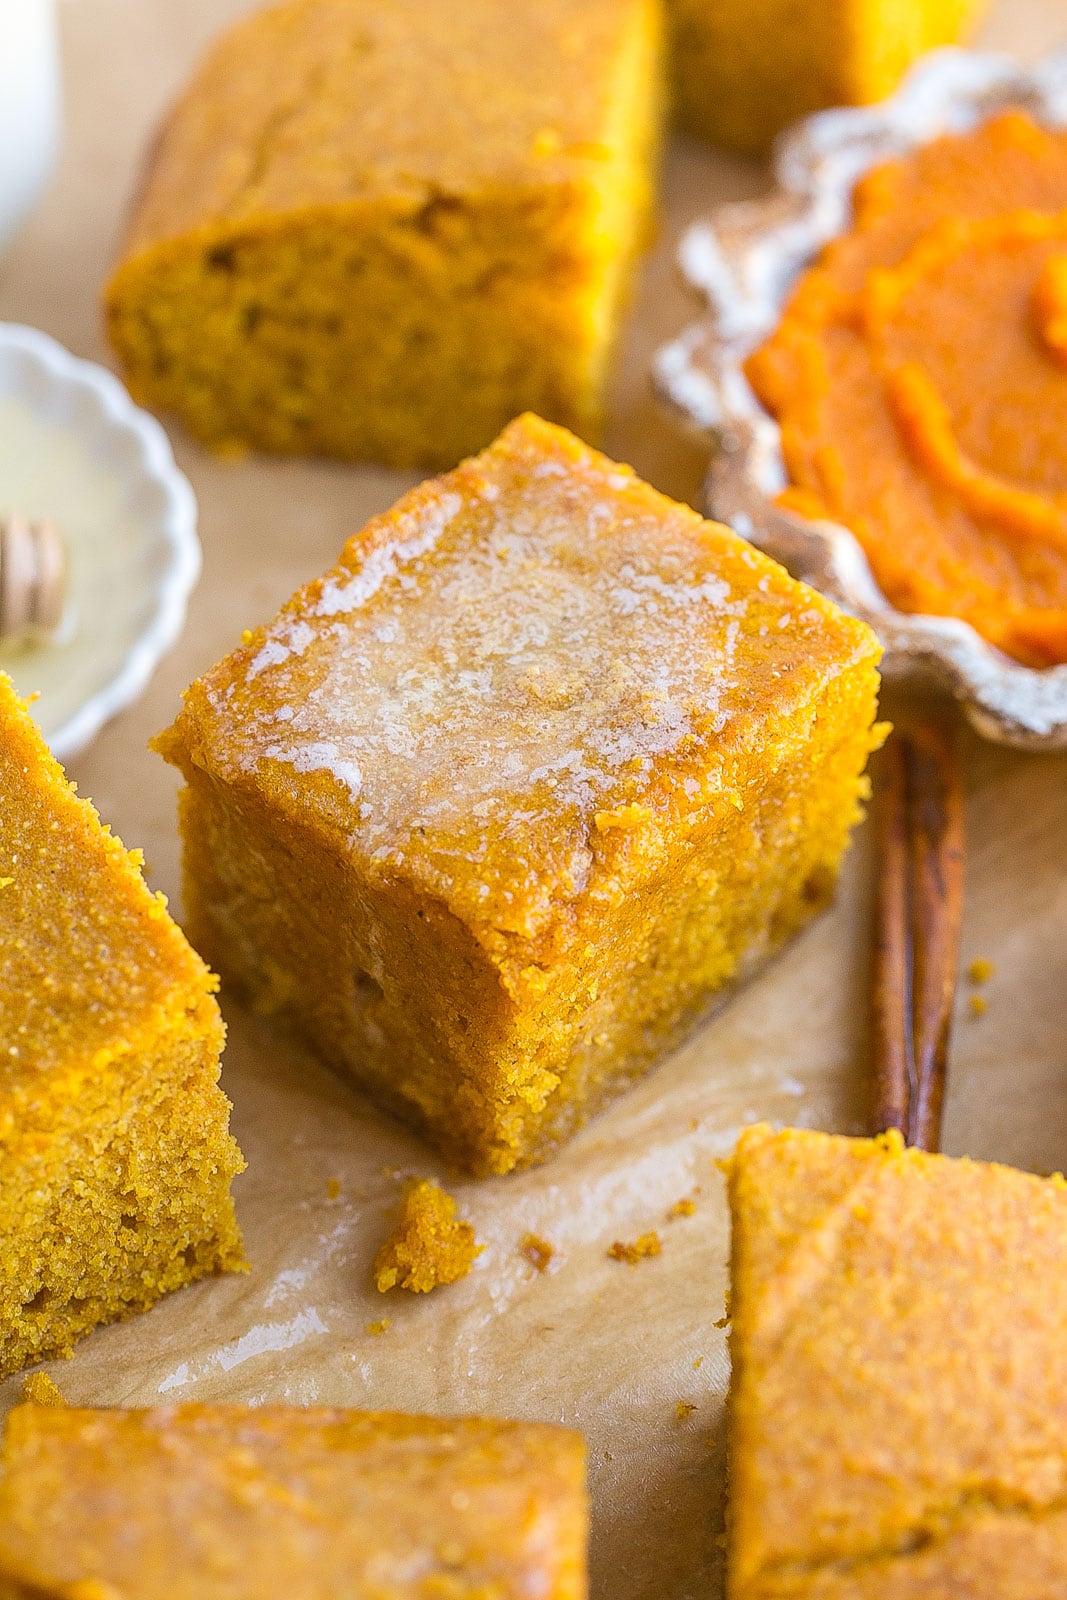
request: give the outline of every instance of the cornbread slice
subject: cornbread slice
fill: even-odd
[[[1067,1191],[1062,1178],[1042,1179],[1012,1169],[906,1150],[898,1134],[870,1141],[763,1127],[746,1130],[733,1157],[729,1186],[733,1227],[730,1434],[729,1594],[732,1600],[1029,1600],[1067,1595]]]
[[[986,8],[986,0],[667,0],[673,47],[673,71],[677,107],[683,126],[712,140],[752,154],[764,151],[778,132],[800,117],[829,106],[865,104],[891,94],[908,68],[927,50],[956,41],[974,27]]]
[[[243,1162],[227,1129],[229,1105],[217,1085],[223,1029],[208,972],[141,877],[138,853],[127,853],[68,783],[5,675],[0,674],[0,1377],[33,1360],[69,1353],[72,1343],[98,1324],[145,1308],[165,1292],[211,1272],[238,1267],[243,1259],[228,1186]]]
[[[527,406],[588,432],[599,428],[605,379],[635,258],[646,239],[661,118],[661,0],[545,0],[512,7],[482,0],[288,0],[239,23],[209,54],[154,145],[120,264],[106,292],[111,340],[140,401],[178,414],[205,444],[449,467]]]
[[[191,1406],[147,1411],[51,1409],[30,1404],[17,1407],[8,1415],[0,1493],[0,1597],[4,1600],[41,1600],[42,1595],[98,1600],[328,1600],[584,1600],[587,1523],[583,1439],[564,1428],[473,1419],[449,1420],[337,1410]]]
[[[455,1164],[481,1175],[544,1156],[608,1096],[644,1071],[726,982],[778,945],[826,902],[862,795],[878,679],[875,637],[727,530],[666,499],[562,430],[525,416],[482,455],[413,491],[350,540],[334,570],[308,586],[187,692],[177,723],[156,744],[187,778],[181,802],[188,914],[198,948],[260,1007],[287,1017],[323,1056],[428,1135]]]

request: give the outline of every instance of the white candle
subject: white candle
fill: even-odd
[[[0,249],[5,244],[33,202],[50,171],[58,144],[60,98],[55,8],[54,0],[0,0]]]

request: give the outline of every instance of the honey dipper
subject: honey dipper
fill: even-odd
[[[62,536],[54,523],[45,518],[31,518],[16,512],[0,514],[0,644],[23,644],[46,638],[57,630],[62,616],[66,583],[66,562]]]

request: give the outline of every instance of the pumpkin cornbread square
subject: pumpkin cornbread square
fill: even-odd
[[[289,0],[242,21],[209,54],[156,142],[107,301],[111,340],[139,400],[178,414],[207,445],[375,459],[393,465],[451,466],[527,407],[588,432],[599,428],[605,382],[635,259],[648,233],[661,119],[661,0],[546,0],[513,8],[483,0]]]
[[[342,1596],[368,1600],[585,1600],[587,1520],[584,1447],[580,1435],[559,1427],[474,1419],[448,1420],[343,1410],[191,1405],[148,1411],[51,1409],[33,1404],[16,1407],[7,1419],[0,1493],[0,1594],[5,1600],[46,1594],[140,1600],[315,1600]]]
[[[223,1031],[211,976],[141,876],[139,855],[126,851],[66,780],[4,674],[0,673],[0,1377],[33,1360],[64,1354],[95,1325],[145,1308],[165,1293],[208,1273],[238,1267],[243,1257],[228,1188],[243,1162],[227,1130],[229,1106],[217,1083]]]
[[[730,532],[675,504],[559,428],[525,416],[479,457],[416,489],[349,541],[335,569],[297,593],[279,615],[190,688],[177,721],[156,745],[186,776],[181,808],[188,918],[199,948],[262,1009],[285,1015],[323,1056],[425,1133],[457,1165],[480,1175],[541,1158],[668,1047],[714,992],[782,942],[826,902],[863,793],[878,680],[875,637]]]
[[[733,1158],[729,1182],[732,1223],[729,1595],[734,1600],[935,1600],[981,1595],[986,1600],[1030,1600],[1067,1594],[1067,1185],[1010,1169],[906,1149],[897,1133],[873,1141],[763,1127],[745,1130]]]
[[[957,41],[975,25],[986,7],[986,0],[666,0],[673,34],[673,69],[677,107],[682,123],[694,132],[737,149],[754,153],[765,151],[778,132],[802,116],[831,106],[865,104],[890,94],[910,66],[927,50]]]

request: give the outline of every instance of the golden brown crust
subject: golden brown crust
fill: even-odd
[[[5,676],[0,672],[0,966],[5,1032],[20,1041],[18,1051],[0,1051],[0,1094],[16,1094],[30,1078],[75,1055],[90,1057],[121,1039],[136,1040],[140,1028],[175,1018],[214,992],[217,984],[168,914],[164,897],[152,893],[143,880],[141,852],[127,850],[101,821],[91,802],[77,795]],[[106,885],[106,898],[97,903],[85,886]]]
[[[496,0],[469,0],[460,8],[448,0],[284,0],[239,23],[216,42],[169,117],[150,158],[124,256],[219,223],[262,219],[300,209],[405,198],[421,205],[480,192],[596,182],[606,154],[596,144],[612,117],[612,78],[597,68],[619,48],[620,0],[548,0],[510,12],[503,28]],[[650,0],[622,0],[631,13],[654,15]]]
[[[743,1133],[729,1172],[733,1224],[730,1563],[732,1600],[844,1600],[845,1596],[939,1597],[1052,1595],[1067,1586],[1067,1350],[1063,1338],[1067,1273],[1067,1186],[1013,1170],[906,1150],[898,1135],[866,1141],[761,1127]],[[973,1587],[985,1563],[990,1577]]]
[[[120,1593],[127,1600],[255,1600],[284,1592],[287,1600],[316,1600],[328,1592],[402,1600],[584,1600],[586,1524],[583,1442],[562,1428],[474,1419],[448,1420],[334,1410],[189,1406],[153,1411],[86,1411],[17,1406],[7,1421],[5,1474],[0,1481],[0,1595],[6,1575],[16,1594],[43,1592],[67,1600],[100,1600]]]

